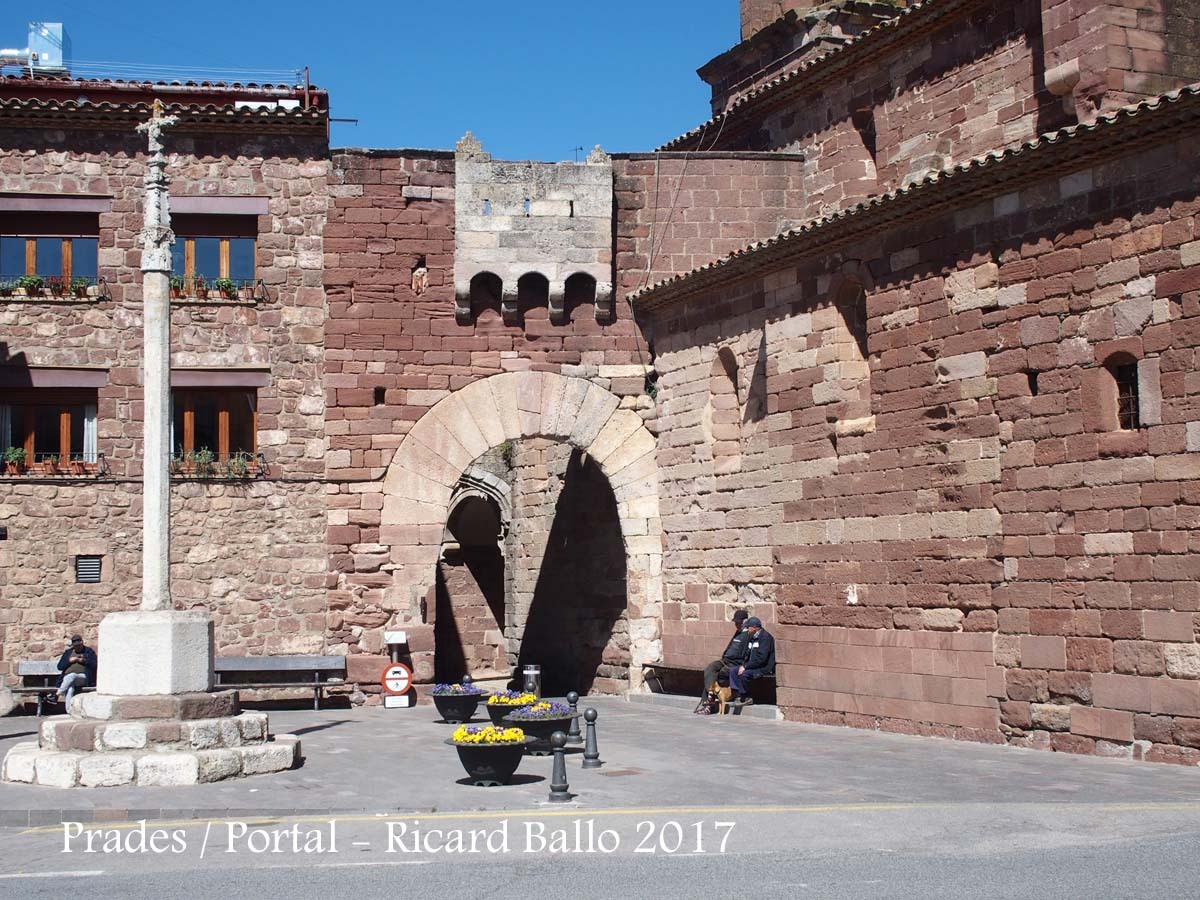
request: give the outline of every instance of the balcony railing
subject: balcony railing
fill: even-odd
[[[77,276],[68,279],[55,275],[0,274],[0,302],[25,300],[52,301],[86,301],[111,300],[111,295],[105,278]]]
[[[104,454],[70,454],[64,457],[61,453],[35,453],[31,457],[5,454],[0,460],[0,474],[6,477],[37,478],[89,478],[102,477],[108,474],[108,467]]]
[[[204,449],[183,454],[172,454],[170,458],[170,467],[172,476],[183,478],[248,480],[264,477],[268,474],[268,467],[263,453],[236,452],[224,458]]]
[[[267,300],[266,286],[262,279],[253,280],[207,279],[201,278],[187,279],[182,276],[175,275],[170,278],[170,296],[173,301],[197,303],[236,303],[253,304]]]

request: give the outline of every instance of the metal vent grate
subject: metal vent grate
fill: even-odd
[[[75,574],[77,583],[101,583],[101,556],[89,556],[81,555],[75,557]]]

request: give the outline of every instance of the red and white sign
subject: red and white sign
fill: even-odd
[[[412,671],[402,663],[389,664],[382,674],[381,683],[385,692],[391,695],[402,695],[407,693],[412,685]]]

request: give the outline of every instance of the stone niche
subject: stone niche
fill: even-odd
[[[592,305],[597,322],[608,323],[613,315],[613,170],[611,158],[597,146],[582,162],[553,163],[496,161],[469,132],[456,147],[455,202],[455,275],[456,319],[466,325],[485,309],[498,310],[507,325],[521,325],[523,309],[547,304],[552,324],[565,325],[576,307]]]

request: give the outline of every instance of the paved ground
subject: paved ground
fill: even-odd
[[[303,736],[306,764],[291,773],[186,789],[68,791],[0,785],[0,898],[58,897],[80,876],[90,898],[151,898],[174,892],[184,876],[194,897],[401,895],[472,897],[497,891],[595,896],[706,897],[751,893],[762,897],[1012,897],[1200,896],[1200,770],[747,719],[702,718],[671,709],[598,698],[602,770],[582,771],[578,752],[569,758],[574,803],[546,805],[550,760],[525,759],[516,785],[484,790],[457,783],[464,775],[432,708],[273,712],[274,728]],[[139,851],[144,816],[172,842],[163,853]],[[0,719],[0,751],[32,729],[33,719]],[[455,831],[462,832],[466,852],[453,854]],[[469,832],[477,831],[478,853],[469,852]],[[65,833],[61,821],[83,822]]]

